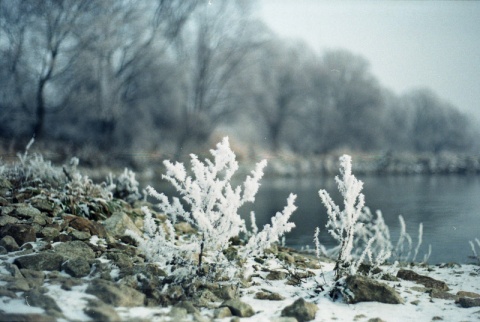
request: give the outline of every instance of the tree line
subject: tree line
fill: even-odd
[[[375,151],[386,150],[416,152],[469,151],[474,147],[475,127],[467,116],[428,89],[420,89],[398,96],[382,86],[372,74],[366,59],[344,50],[332,50],[319,55],[304,44],[280,39],[258,19],[255,1],[149,0],[0,0],[0,136],[6,143],[14,140],[23,144],[33,136],[38,140],[61,142],[75,147],[94,146],[105,151],[151,151],[158,150],[178,156],[191,147],[203,146],[219,128],[234,128],[236,139],[248,142],[259,142],[272,151],[287,149],[300,154],[321,154],[344,148],[356,151]]]

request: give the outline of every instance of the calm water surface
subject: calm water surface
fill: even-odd
[[[358,178],[363,181],[366,204],[373,211],[380,209],[390,230],[392,244],[396,244],[400,230],[398,215],[402,215],[405,220],[408,232],[411,236],[415,247],[417,240],[419,222],[424,224],[423,242],[417,259],[422,259],[424,254],[428,252],[428,244],[432,245],[432,253],[428,263],[455,262],[464,263],[469,261],[468,256],[472,254],[468,241],[480,237],[480,176],[369,176]],[[318,195],[318,189],[326,189],[338,205],[343,207],[334,178],[325,178],[289,179],[264,179],[254,206],[258,225],[269,222],[269,218],[284,207],[288,194],[292,192],[297,194],[297,211],[292,215],[292,219],[296,224],[296,228],[286,236],[286,244],[296,248],[308,245],[313,248],[313,233],[316,226],[321,228],[320,241],[327,246],[336,245],[324,228],[327,220],[326,211]]]
[[[428,252],[428,244],[432,245],[432,253],[428,263],[456,262],[465,263],[469,261],[468,256],[472,254],[469,241],[480,237],[480,176],[453,176],[374,176],[358,177],[363,181],[366,204],[373,211],[380,209],[390,230],[392,243],[395,245],[399,235],[400,227],[397,215],[402,215],[405,220],[408,232],[411,236],[415,247],[417,240],[419,222],[424,224],[423,242],[416,259],[422,259],[424,254]],[[272,179],[266,178],[262,180],[262,184],[253,206],[242,209],[242,214],[247,215],[251,209],[255,211],[259,228],[270,221],[270,217],[286,205],[286,200],[290,192],[297,194],[297,210],[292,216],[291,220],[297,225],[286,237],[286,245],[297,248],[308,246],[313,248],[313,236],[315,227],[321,227],[320,241],[328,247],[336,244],[329,236],[325,228],[327,217],[326,211],[318,195],[318,189],[326,189],[338,205],[343,206],[333,177],[315,178],[290,179],[280,178]],[[168,196],[172,191],[163,184],[156,185],[159,191],[165,191]]]

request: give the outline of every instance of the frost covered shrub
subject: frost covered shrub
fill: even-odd
[[[114,197],[119,198],[125,200],[130,203],[132,203],[140,199],[141,195],[139,191],[139,184],[135,177],[135,173],[129,169],[125,168],[123,173],[120,176],[116,177],[110,173],[106,180],[107,187],[112,193]]]
[[[231,239],[243,233],[249,237],[245,245],[238,251],[238,255],[243,258],[261,254],[284,234],[293,228],[294,224],[288,221],[295,208],[294,203],[296,196],[291,194],[283,211],[276,214],[272,219],[272,223],[267,225],[259,233],[254,222],[254,214],[252,214],[252,232],[248,233],[244,222],[237,210],[246,203],[253,203],[259,187],[266,161],[259,162],[240,186],[232,187],[231,180],[238,168],[234,153],[230,148],[227,136],[226,137],[217,145],[215,150],[211,150],[212,160],[199,161],[197,155],[191,154],[191,168],[192,176],[189,176],[183,164],[163,161],[167,170],[163,178],[172,184],[181,197],[182,201],[178,198],[169,199],[165,194],[159,193],[152,187],[147,187],[148,194],[159,200],[158,209],[167,215],[168,219],[165,224],[156,228],[151,219],[145,220],[144,237],[135,236],[140,242],[140,246],[148,259],[170,265],[181,259],[189,268],[181,272],[173,271],[177,278],[185,278],[185,273],[192,272],[196,266],[198,275],[202,275],[202,264],[206,263],[210,273],[213,267],[218,267],[222,274],[231,275],[237,271],[223,253],[231,244]],[[173,226],[179,217],[197,228],[198,234],[187,240],[176,241],[171,239]],[[147,212],[146,218],[150,218]]]
[[[320,197],[327,210],[328,218],[326,226],[329,233],[339,244],[335,247],[328,250],[319,242],[318,237],[320,231],[319,227],[315,232],[314,239],[317,256],[324,255],[336,258],[335,272],[337,280],[346,275],[354,275],[362,263],[367,262],[371,265],[370,271],[382,264],[393,255],[396,261],[407,262],[412,254],[412,239],[406,230],[406,226],[403,216],[398,216],[401,228],[400,235],[395,248],[391,242],[389,229],[384,220],[381,211],[377,210],[374,216],[368,207],[365,207],[365,197],[361,192],[363,188],[363,182],[359,180],[352,174],[351,157],[344,154],[340,159],[340,176],[335,177],[338,188],[343,198],[344,208],[340,209],[334,202],[326,190],[319,190]],[[420,223],[417,244],[414,250],[412,261],[416,260],[422,242],[423,232],[423,224]],[[426,263],[431,253],[431,245],[429,251],[425,254],[422,262]]]
[[[476,250],[475,243],[473,242],[475,241],[480,250],[480,240],[477,238],[475,238],[474,241],[470,241],[469,242],[472,251],[472,255],[468,257],[476,262],[475,263],[475,264],[480,265],[480,257]]]
[[[24,154],[17,153],[18,161],[11,166],[4,168],[4,174],[9,179],[17,182],[22,185],[29,184],[41,184],[45,185],[56,186],[65,182],[65,177],[61,169],[52,165],[50,161],[44,160],[43,156],[37,153],[29,154],[29,151],[35,140],[32,138],[27,145]]]
[[[343,198],[344,206],[343,210],[334,202],[326,190],[320,190],[319,195],[327,210],[328,218],[326,226],[330,235],[338,242],[338,246],[332,251],[337,254],[335,269],[335,274],[337,279],[347,275],[355,274],[362,262],[367,258],[369,259],[371,264],[378,266],[391,256],[391,247],[389,231],[383,220],[381,212],[377,212],[377,218],[373,221],[373,216],[368,208],[365,208],[365,197],[361,192],[363,188],[363,182],[359,180],[352,174],[351,157],[347,155],[343,155],[340,159],[340,170],[341,176],[336,176],[335,179],[339,191]],[[319,230],[316,231],[316,241],[317,255],[321,252],[318,240],[318,234]]]

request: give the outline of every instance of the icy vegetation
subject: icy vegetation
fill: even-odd
[[[276,214],[272,219],[271,225],[266,225],[260,233],[255,223],[255,214],[251,214],[252,230],[248,231],[245,223],[237,210],[246,203],[253,203],[259,187],[266,161],[259,162],[241,185],[232,188],[231,181],[239,166],[234,153],[230,148],[227,136],[217,146],[215,150],[211,150],[212,160],[199,161],[197,155],[191,154],[191,177],[182,163],[173,163],[167,160],[164,163],[168,172],[162,177],[173,185],[182,198],[173,197],[170,201],[166,195],[158,192],[150,185],[146,191],[160,202],[156,205],[160,211],[166,214],[167,218],[162,226],[157,226],[147,208],[143,210],[146,214],[143,237],[137,235],[133,232],[129,232],[139,243],[147,258],[156,263],[160,258],[165,268],[180,280],[191,277],[194,272],[199,276],[206,275],[211,278],[217,274],[226,275],[231,279],[237,274],[237,266],[232,264],[226,253],[233,240],[241,235],[248,236],[244,246],[237,253],[236,259],[245,259],[252,255],[260,255],[281,237],[295,226],[289,219],[296,208],[294,204],[296,196],[291,194],[283,211]],[[175,241],[173,228],[179,218],[190,224],[198,230],[198,234],[177,242]]]
[[[320,190],[319,195],[327,210],[328,218],[326,226],[328,232],[339,244],[335,247],[328,250],[319,242],[318,237],[320,229],[316,229],[314,237],[317,256],[324,255],[332,257],[336,256],[335,274],[337,280],[343,277],[356,274],[361,264],[368,263],[370,272],[374,271],[394,255],[395,262],[408,262],[412,253],[412,238],[406,231],[406,226],[403,216],[399,216],[401,231],[395,249],[391,242],[389,229],[384,220],[381,211],[377,209],[375,218],[368,207],[365,207],[365,197],[361,192],[363,188],[363,182],[357,179],[352,173],[352,165],[351,156],[343,155],[340,159],[340,176],[335,177],[339,192],[343,198],[343,210],[335,203],[326,190]],[[422,242],[423,230],[423,224],[420,223],[417,243],[411,261],[415,262]],[[431,245],[429,251],[423,258],[423,263],[427,262],[431,252]]]

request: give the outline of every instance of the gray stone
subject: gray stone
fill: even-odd
[[[23,278],[16,278],[7,283],[6,288],[11,291],[18,292],[25,292],[30,290],[31,289],[30,284],[29,284],[27,279]]]
[[[18,224],[8,224],[0,229],[0,239],[8,235],[14,238],[18,245],[21,246],[28,242],[32,242],[36,241],[35,231],[30,225]]]
[[[55,320],[50,317],[45,315],[37,314],[33,314],[29,313],[25,314],[17,313],[6,313],[0,310],[0,321],[6,321],[27,322],[51,322]]]
[[[346,296],[346,302],[352,304],[360,302],[373,301],[391,304],[400,304],[404,303],[403,299],[399,295],[393,288],[385,284],[364,276],[356,275],[348,276],[345,281],[345,287],[351,292],[352,296]]]
[[[90,317],[95,321],[100,321],[111,322],[120,321],[121,319],[115,310],[113,306],[108,305],[101,301],[95,300],[89,300],[87,305],[84,309],[84,313]]]
[[[231,310],[232,315],[240,317],[250,317],[254,315],[255,313],[252,307],[248,304],[241,301],[237,299],[233,299],[225,301],[221,305],[221,307],[227,307]]]
[[[33,288],[42,286],[45,278],[45,276],[44,272],[28,269],[20,269],[21,273],[27,281],[29,285]]]
[[[316,304],[307,302],[302,298],[299,298],[292,304],[284,308],[281,313],[281,316],[294,317],[298,322],[309,321],[315,319],[316,312],[319,310]]]
[[[410,270],[400,269],[397,274],[397,277],[402,279],[405,280],[416,282],[416,283],[421,284],[428,288],[436,289],[442,291],[447,291],[450,289],[449,288],[445,282],[434,279],[430,277],[418,274],[415,272]]]
[[[169,313],[169,317],[175,321],[177,321],[185,319],[187,316],[187,310],[184,308],[176,307],[172,307]]]
[[[103,222],[103,224],[108,234],[109,234],[115,238],[120,238],[126,235],[126,229],[131,230],[140,236],[144,235],[142,233],[133,222],[128,215],[122,212],[114,212],[112,216]]]
[[[42,212],[37,209],[30,206],[24,206],[16,208],[16,214],[18,217],[30,219],[41,214],[41,213]]]
[[[228,307],[220,307],[214,310],[214,318],[218,319],[222,319],[227,317],[231,317],[232,315],[232,313]]]
[[[81,258],[86,260],[90,260],[95,258],[95,254],[93,250],[85,243],[81,241],[77,240],[58,244],[54,248],[55,253],[59,254],[63,256],[67,259]]]
[[[30,290],[24,294],[24,296],[26,303],[30,306],[38,307],[42,308],[49,313],[52,312],[56,312],[61,313],[62,311],[61,310],[54,299],[47,295],[41,293],[37,290]]]
[[[72,236],[73,240],[79,240],[84,241],[90,239],[91,235],[89,232],[80,231],[76,230],[74,230],[69,234]]]
[[[179,307],[185,309],[189,315],[190,314],[199,313],[200,311],[194,306],[192,302],[188,301],[182,301],[175,305],[175,307]]]
[[[65,262],[62,266],[63,270],[68,274],[74,277],[80,278],[89,275],[90,271],[90,266],[87,260],[79,257],[78,258],[70,259]]]
[[[45,227],[39,232],[38,236],[42,238],[47,241],[52,241],[57,237],[58,237],[60,233],[58,229],[53,227]]]
[[[17,218],[4,214],[1,216],[0,217],[0,227],[6,226],[8,224],[15,224],[19,222],[19,220]]]
[[[432,289],[430,293],[431,298],[443,299],[446,300],[455,300],[458,298],[455,295],[445,291],[441,291],[436,289]]]
[[[59,254],[47,252],[42,252],[44,253],[39,253],[20,257],[16,258],[14,262],[19,268],[23,268],[41,271],[55,271],[53,270],[61,271],[61,265],[64,260],[63,256]]]
[[[125,254],[117,252],[115,253],[107,253],[106,255],[107,259],[111,260],[116,265],[121,269],[128,268],[132,268],[133,266],[133,262],[131,258]]]
[[[0,241],[0,246],[4,247],[8,252],[17,251],[21,248],[19,246],[17,243],[14,238],[8,235],[6,236],[4,236]]]
[[[0,246],[0,255],[4,255],[8,254],[8,253],[7,249],[4,248],[6,247]]]
[[[227,300],[235,298],[237,293],[237,287],[233,285],[223,285],[218,288],[212,291],[218,297],[223,300]]]
[[[280,271],[271,271],[266,277],[267,280],[281,280],[286,279],[287,275],[287,273]]]
[[[255,299],[265,300],[278,301],[286,299],[278,293],[270,292],[257,292],[255,295]]]
[[[480,294],[474,292],[464,291],[458,291],[456,295],[460,298],[461,297],[478,298],[480,298]]]
[[[480,298],[460,297],[455,303],[459,304],[462,308],[480,307]]]
[[[8,297],[14,299],[14,298],[18,298],[15,292],[13,291],[12,291],[5,289],[0,288],[0,297]]]
[[[214,302],[217,302],[221,300],[211,291],[207,289],[203,289],[195,293],[193,301],[195,306],[199,307],[203,307],[210,308],[216,307],[216,305],[214,305]]]
[[[94,295],[101,299],[105,303],[115,306],[115,307],[120,306],[130,307],[139,306],[143,306],[146,298],[144,294],[139,292],[136,290],[125,285],[118,285],[112,282],[98,279],[97,280],[93,280],[87,288],[86,293]]]
[[[15,278],[22,278],[24,277],[21,272],[17,265],[6,262],[2,262],[3,265],[2,266],[11,274],[9,275]]]

